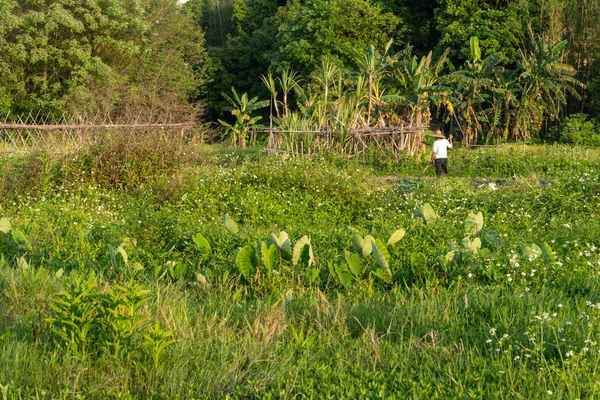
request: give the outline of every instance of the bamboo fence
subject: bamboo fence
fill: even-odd
[[[387,149],[392,152],[396,161],[400,158],[400,152],[407,152],[411,154],[423,150],[424,132],[429,126],[404,124],[394,127],[378,127],[347,129],[344,133],[328,126],[322,127],[317,127],[307,130],[285,130],[267,127],[256,127],[253,133],[254,138],[260,134],[268,134],[267,152],[278,153],[285,153],[295,156],[300,156],[313,154],[322,150],[329,150],[352,157],[364,155],[365,151],[370,148],[381,149]]]
[[[36,115],[31,113],[25,116],[0,116],[0,153],[9,154],[26,154],[36,151],[46,151],[59,154],[76,152],[84,146],[93,142],[96,137],[103,132],[113,131],[136,135],[142,135],[146,132],[160,130],[169,135],[179,135],[184,136],[186,132],[195,127],[195,123],[191,122],[175,123],[167,118],[160,121],[147,121],[143,122],[118,120],[113,121],[109,118],[100,119],[96,116],[92,117],[86,115],[70,116],[64,114],[59,117]]]

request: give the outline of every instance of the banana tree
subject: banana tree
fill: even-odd
[[[502,95],[502,90],[499,86],[504,82],[503,75],[503,69],[499,65],[501,58],[499,54],[492,54],[482,59],[478,38],[473,36],[470,40],[470,59],[466,61],[462,68],[449,74],[446,78],[453,86],[456,99],[454,103],[456,115],[461,119],[466,130],[464,140],[469,143],[477,142],[481,133],[485,131],[492,134],[499,121],[501,113]]]
[[[269,106],[269,100],[259,101],[256,96],[249,100],[247,93],[243,93],[241,97],[232,86],[232,97],[222,92],[222,96],[232,105],[224,109],[231,112],[231,115],[236,117],[236,121],[233,125],[219,119],[219,122],[225,127],[227,132],[231,135],[231,141],[233,148],[239,144],[242,148],[246,148],[246,141],[247,135],[251,127],[257,123],[263,117],[259,116],[251,117],[251,113],[255,110]]]
[[[442,72],[447,59],[448,49],[434,63],[432,53],[419,59],[415,56],[408,58],[409,54],[402,53],[393,57],[395,61],[392,63],[391,74],[392,83],[390,89],[390,94],[382,96],[382,101],[406,107],[410,110],[410,123],[419,125],[428,123],[431,117],[431,105],[445,104],[449,110],[453,110],[450,87],[444,85]]]

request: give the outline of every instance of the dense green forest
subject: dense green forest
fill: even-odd
[[[398,120],[442,123],[468,137],[471,141],[517,139],[540,135],[550,139],[590,144],[599,129],[594,119],[600,112],[600,0],[592,0],[218,0],[190,0],[182,4],[175,0],[108,0],[77,2],[69,0],[4,0],[0,5],[0,113],[15,115],[34,112],[98,113],[102,115],[155,118],[167,114],[177,119],[193,113],[209,122],[222,118],[231,123],[227,107],[240,108],[238,93],[270,101],[275,123],[323,125],[339,121],[360,125],[393,124]],[[563,129],[584,128],[584,135],[561,137],[561,129],[551,128],[563,120]]]

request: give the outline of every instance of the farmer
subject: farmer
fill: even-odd
[[[443,174],[447,174],[447,164],[448,156],[447,149],[453,149],[452,140],[453,136],[451,135],[449,136],[449,140],[447,140],[440,130],[437,130],[433,136],[433,137],[437,139],[434,143],[433,148],[430,164],[435,164],[436,174],[439,178]]]

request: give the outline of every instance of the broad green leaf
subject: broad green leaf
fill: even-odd
[[[305,265],[312,265],[313,261],[312,247],[310,243],[310,239],[306,235],[299,239],[296,243],[293,250],[292,263],[296,265],[301,262]]]
[[[167,267],[170,274],[172,278],[176,280],[179,279],[186,274],[187,270],[187,266],[186,265],[176,261],[168,261],[167,263]]]
[[[24,257],[19,257],[17,260],[17,267],[18,269],[27,270],[29,269],[29,265],[27,261],[26,261]]]
[[[308,284],[312,284],[316,280],[319,275],[319,269],[316,267],[309,267],[306,269],[306,273],[305,276],[308,283]]]
[[[208,252],[212,251],[211,250],[211,247],[209,242],[208,241],[201,233],[197,233],[193,238],[194,243],[196,244],[196,248],[199,250],[204,250]]]
[[[390,253],[389,253],[386,245],[379,239],[378,239],[374,241],[373,242],[373,252],[375,251],[375,247],[379,248],[378,249],[384,257],[387,263],[389,264],[391,259]]]
[[[164,268],[162,265],[158,265],[154,270],[154,271],[153,275],[155,280],[158,280],[164,272]]]
[[[288,260],[291,259],[291,243],[289,239],[288,235],[285,231],[281,231],[278,237],[272,232],[270,238],[277,247],[281,253],[281,257]]]
[[[533,243],[532,244],[524,245],[521,247],[522,255],[532,261],[537,259],[538,257],[542,256],[542,250],[537,244]]]
[[[352,238],[353,245],[356,252],[362,255],[362,249],[364,244],[364,240],[360,234],[356,233],[355,233]]]
[[[233,234],[237,234],[238,232],[238,227],[236,223],[230,218],[228,214],[227,214],[222,217],[222,219],[224,224],[228,231]]]
[[[276,245],[274,244],[269,245],[265,242],[261,242],[261,250],[262,260],[265,267],[270,271],[275,268],[278,258],[278,250]]]
[[[63,276],[64,272],[64,270],[65,269],[61,268],[59,270],[55,272],[55,278],[59,279]]]
[[[32,247],[29,241],[26,236],[21,230],[14,228],[12,228],[10,232],[11,235],[14,241],[18,242],[20,244],[25,246],[28,250],[32,250]]]
[[[445,258],[446,262],[450,262],[453,261],[456,251],[453,250],[446,253]]]
[[[0,232],[7,234],[9,233],[11,229],[11,225],[10,221],[6,218],[1,218],[0,221]]]
[[[371,235],[367,235],[364,239],[357,233],[355,233],[352,239],[354,247],[356,252],[362,256],[363,258],[369,256],[372,252],[372,247],[374,239]]]
[[[482,241],[482,245],[486,246],[486,247],[494,249],[498,249],[500,248],[502,244],[502,240],[500,236],[500,235],[493,231],[481,231],[479,236],[480,236]]]
[[[354,252],[352,253],[348,251],[344,251],[345,257],[345,259],[348,264],[349,268],[353,275],[357,277],[361,274],[363,269],[362,260],[359,254]]]
[[[128,263],[128,256],[126,252],[123,248],[124,247],[119,246],[116,250],[116,252],[115,256],[118,262],[120,257],[120,261],[122,261],[122,265],[127,265]]]
[[[238,250],[236,256],[235,263],[239,270],[246,280],[250,280],[254,276],[256,269],[257,262],[256,261],[256,254],[254,248],[248,245]]]
[[[300,254],[300,258],[299,262],[301,265],[305,265],[309,267],[313,265],[314,261],[313,250],[312,251],[312,246],[309,242],[309,244],[302,247]]]
[[[376,273],[374,274],[385,282],[389,284],[393,283],[392,282],[392,276],[390,271],[382,268],[378,268],[374,273]]]
[[[196,272],[196,279],[201,285],[206,286],[208,283],[206,277],[202,274],[198,272],[197,274]]]
[[[380,268],[375,271],[376,275],[383,279],[383,280],[391,284],[391,271],[389,265],[390,256],[385,245],[378,239],[373,246],[373,255],[376,262]],[[381,270],[384,272],[379,272]]]
[[[482,228],[484,223],[481,211],[476,214],[470,212],[464,224],[465,230],[465,234],[470,235],[476,235]]]
[[[334,266],[335,271],[338,278],[342,284],[343,286],[347,287],[351,285],[353,281],[353,276],[348,269],[347,265],[343,264],[339,264]]]
[[[480,238],[475,238],[471,240],[469,236],[466,237],[461,240],[461,246],[462,246],[464,250],[474,253],[478,253],[477,252],[481,247],[481,242]]]
[[[403,229],[398,229],[391,235],[387,242],[387,245],[392,245],[396,243],[402,239],[405,234],[405,230]]]
[[[550,246],[545,242],[544,242],[541,247],[543,263],[547,265],[552,264],[555,262],[555,258],[552,250]]]
[[[356,229],[348,225],[344,225],[344,227],[347,233],[352,234],[352,233],[356,233]]]
[[[429,203],[425,203],[424,205],[418,205],[415,214],[418,218],[423,218],[424,220],[427,224],[431,224],[436,220],[437,216],[435,212]]]

